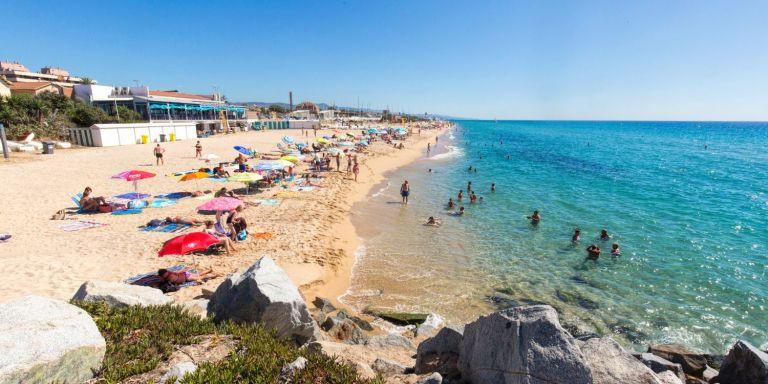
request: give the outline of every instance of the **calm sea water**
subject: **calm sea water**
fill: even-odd
[[[377,186],[370,200],[354,206],[354,221],[366,243],[359,251],[350,292],[342,299],[350,305],[437,312],[458,324],[499,307],[528,302],[545,302],[558,308],[566,322],[586,324],[603,333],[612,333],[639,349],[648,342],[678,342],[710,352],[721,353],[739,337],[760,346],[768,343],[768,123],[664,122],[458,121],[456,130],[442,137],[431,155],[393,173],[387,182]],[[451,216],[444,205],[470,182],[484,201],[480,204],[460,203],[468,210],[464,217]],[[399,184],[406,179],[413,185],[410,205],[400,205]],[[585,261],[585,247],[593,242],[604,250],[599,261]],[[533,227],[525,216],[540,209],[543,222]],[[421,225],[431,215],[444,221],[440,229]],[[582,242],[573,246],[569,237],[576,226],[582,230]],[[611,242],[620,242],[623,256],[611,257],[609,251]],[[606,228],[614,236],[609,242],[597,239],[600,229]],[[466,171],[470,165],[479,169],[476,173]],[[498,187],[494,194],[489,191],[492,182]]]

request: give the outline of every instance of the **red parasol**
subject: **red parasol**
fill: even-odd
[[[219,240],[214,236],[204,232],[193,232],[188,234],[177,236],[167,241],[157,254],[161,257],[167,255],[182,255],[192,252],[205,250],[212,245],[219,243]]]

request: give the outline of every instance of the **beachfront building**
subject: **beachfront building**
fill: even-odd
[[[12,95],[16,95],[25,94],[37,96],[45,92],[48,92],[58,94],[65,94],[62,87],[50,82],[42,81],[38,82],[18,82],[10,84],[10,90]]]
[[[138,112],[143,119],[151,123],[159,122],[163,123],[176,122],[196,122],[198,131],[202,133],[213,133],[237,126],[245,126],[247,118],[247,110],[245,106],[230,105],[217,94],[211,95],[201,95],[185,93],[174,90],[159,91],[151,90],[147,86],[117,87],[90,84],[90,85],[75,85],[75,96],[111,114],[120,105]]]
[[[325,120],[333,120],[335,117],[335,110],[322,110],[318,112],[319,119],[322,121]]]
[[[310,110],[297,110],[290,112],[289,115],[291,119],[306,120],[311,118],[311,114]]]
[[[71,87],[77,84],[82,84],[87,81],[95,84],[95,81],[90,79],[78,77],[70,75],[68,71],[60,68],[48,67],[44,67],[38,72],[34,72],[30,70],[22,64],[16,62],[0,61],[0,76],[4,76],[7,80],[15,83],[34,82],[49,82],[62,87]]]
[[[11,95],[11,88],[12,82],[11,82],[7,80],[2,76],[0,76],[0,98],[4,98],[12,96]]]

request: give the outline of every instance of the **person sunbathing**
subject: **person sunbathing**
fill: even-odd
[[[198,219],[178,216],[174,217],[166,217],[165,222],[167,223],[184,224],[188,225],[195,226],[201,225],[204,222]]]
[[[199,272],[192,272],[188,270],[176,272],[170,271],[166,269],[158,269],[158,276],[162,277],[168,283],[179,285],[189,282],[200,281],[206,279],[218,278],[219,274],[215,273],[211,267],[207,270],[203,270]]]
[[[79,202],[82,211],[99,211],[99,206],[107,206],[109,205],[103,197],[91,197],[92,190],[91,187],[86,187]]]
[[[234,193],[233,191],[229,191],[226,187],[222,187],[220,190],[215,193],[214,197],[230,197],[237,198]]]
[[[231,255],[230,251],[236,251],[233,241],[228,237],[226,233],[222,233],[216,230],[213,220],[205,220],[205,227],[202,232],[204,232],[214,236],[219,239],[219,243],[223,246],[227,254],[227,255]]]
[[[229,178],[230,176],[229,172],[222,167],[216,167],[215,170],[214,178]]]

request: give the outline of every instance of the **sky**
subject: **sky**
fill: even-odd
[[[95,79],[101,84],[120,86],[139,84],[158,90],[177,89],[185,92],[211,94],[215,86],[232,101],[288,102],[288,91],[293,91],[295,103],[306,100],[419,114],[428,113],[470,118],[505,119],[682,120],[768,120],[768,1],[677,0],[673,1],[589,1],[450,1],[391,0],[383,1],[142,1],[106,1],[7,1],[3,6],[0,60],[18,61],[35,71],[44,66],[65,67],[71,74]]]

